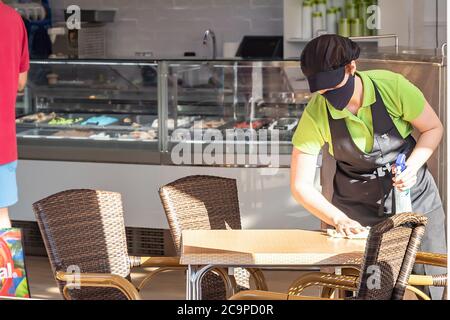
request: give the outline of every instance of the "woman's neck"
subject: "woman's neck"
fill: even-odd
[[[363,102],[364,95],[363,84],[361,79],[357,74],[355,77],[355,89],[352,97],[349,103],[348,104],[347,109],[352,113],[356,115],[358,111],[361,107]]]

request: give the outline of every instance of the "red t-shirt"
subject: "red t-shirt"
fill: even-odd
[[[15,117],[15,111],[19,74],[28,71],[29,67],[29,59],[27,33],[22,19],[18,13],[12,8],[0,2],[0,165],[8,163],[17,160],[17,147]]]

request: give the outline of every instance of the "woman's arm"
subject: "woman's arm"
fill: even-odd
[[[335,227],[337,231],[348,235],[353,234],[357,234],[365,229],[357,222],[348,218],[345,214],[333,205],[315,188],[314,183],[318,156],[306,154],[295,148],[292,154],[291,167],[291,191],[296,201],[318,218],[326,223]]]
[[[19,74],[18,89],[19,92],[21,92],[25,89],[28,77],[28,72],[24,72]]]
[[[410,123],[420,132],[420,136],[417,142],[417,144],[407,162],[407,169],[398,177],[394,179],[394,186],[401,190],[409,189],[416,183],[417,177],[417,171],[427,162],[441,142],[444,131],[443,125],[434,111],[427,101],[424,110],[420,116]]]

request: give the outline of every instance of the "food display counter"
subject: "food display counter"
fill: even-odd
[[[29,159],[107,162],[126,162],[132,159],[136,162],[159,163],[158,144],[158,131],[154,126],[158,118],[157,79],[157,63],[126,63],[91,61],[87,62],[71,61],[44,61],[31,61],[26,101],[16,120],[20,159]]]
[[[203,154],[206,146],[213,150],[215,160],[208,165],[249,166],[269,166],[274,164],[254,161],[244,156],[258,150],[258,145],[268,145],[270,155],[289,155],[292,149],[290,141],[309,98],[298,63],[294,61],[239,61],[158,61],[152,62],[118,61],[42,60],[32,62],[27,92],[28,103],[17,119],[17,131],[21,159],[29,159],[123,163],[205,165]],[[181,164],[172,158],[178,156],[185,160]],[[230,151],[235,157],[220,157],[219,153],[230,155]],[[289,166],[287,162],[273,166]],[[244,155],[243,160],[238,159],[237,154]]]

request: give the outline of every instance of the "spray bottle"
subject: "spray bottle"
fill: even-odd
[[[412,212],[412,205],[411,200],[410,189],[402,191],[395,189],[394,194],[395,192],[395,198],[396,214],[403,213],[408,213]],[[396,161],[396,178],[406,169],[406,154],[399,154]]]

